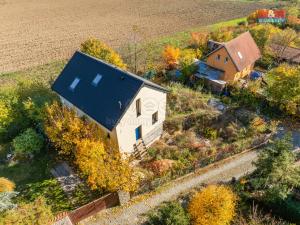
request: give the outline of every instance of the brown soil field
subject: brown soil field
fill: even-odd
[[[192,28],[210,24],[231,19],[245,16],[255,9],[268,6],[266,4],[255,2],[215,0],[0,0],[0,72],[14,71],[33,66],[47,63],[54,60],[64,59],[70,56],[74,50],[78,48],[81,42],[89,37],[96,37],[106,42],[116,48],[127,42],[132,37],[131,32],[134,25],[138,26],[146,38],[152,38],[167,35]]]

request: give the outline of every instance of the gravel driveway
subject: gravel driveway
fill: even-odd
[[[253,161],[257,159],[257,151],[252,151],[237,156],[221,164],[214,167],[202,170],[192,175],[187,176],[181,179],[176,180],[156,194],[151,195],[151,196],[140,201],[135,202],[132,198],[133,202],[127,206],[105,210],[101,212],[97,215],[82,222],[82,224],[96,225],[127,225],[140,224],[147,212],[164,202],[174,199],[182,193],[187,192],[187,191],[204,183],[212,183],[224,181],[229,181],[233,177],[240,177],[254,170]]]

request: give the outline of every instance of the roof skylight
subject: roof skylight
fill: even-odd
[[[99,74],[98,73],[92,82],[93,85],[96,86],[98,85],[102,78],[102,75]]]
[[[243,57],[241,53],[242,52],[238,52],[238,55],[240,59],[243,59]]]
[[[70,86],[70,89],[73,91],[76,87],[80,81],[80,79],[76,77],[73,81]]]

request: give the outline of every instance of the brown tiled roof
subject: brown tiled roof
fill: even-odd
[[[222,46],[211,53],[215,52],[224,47],[227,51],[238,71],[242,71],[243,70],[250,65],[254,63],[261,57],[261,54],[259,49],[251,35],[250,32],[245,32],[236,38],[228,42],[222,44]]]
[[[284,49],[284,51],[282,55],[282,59],[288,61],[292,63],[300,64],[300,48],[288,47],[285,50],[284,47],[282,46],[273,44],[273,45],[270,46],[273,51],[283,50]]]

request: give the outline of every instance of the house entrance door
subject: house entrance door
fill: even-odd
[[[138,140],[142,138],[142,131],[141,126],[137,127],[135,130],[136,140]]]

